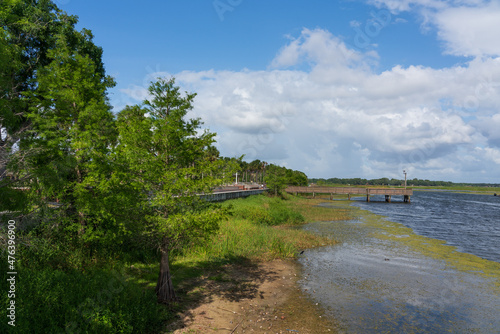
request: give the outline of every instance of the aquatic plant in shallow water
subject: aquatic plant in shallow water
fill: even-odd
[[[354,208],[361,218],[363,223],[367,226],[375,228],[373,232],[375,237],[382,240],[390,240],[406,246],[424,255],[435,259],[444,260],[451,267],[464,272],[473,272],[490,279],[495,286],[500,289],[500,263],[494,261],[490,261],[471,254],[458,252],[456,246],[447,245],[445,241],[422,236],[417,234],[411,229],[401,224],[390,221],[372,213],[358,208]]]
[[[300,283],[313,300],[319,303],[334,317],[342,322],[347,333],[411,332],[416,333],[441,332],[468,332],[491,333],[500,327],[500,321],[497,317],[500,307],[498,282],[499,272],[497,263],[457,252],[441,241],[416,235],[412,230],[366,211],[353,207],[353,216],[357,216],[357,220],[310,223],[303,228],[324,236],[333,235],[339,241],[337,245],[307,250],[299,260],[303,267],[305,276]],[[349,203],[329,203],[324,205],[337,209]]]

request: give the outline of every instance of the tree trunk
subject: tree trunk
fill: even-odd
[[[168,245],[163,245],[161,248],[161,253],[160,270],[156,288],[155,287],[155,291],[157,295],[157,299],[158,303],[167,304],[177,300],[173,286],[171,278],[170,270],[169,265],[169,260],[168,253],[169,255]]]

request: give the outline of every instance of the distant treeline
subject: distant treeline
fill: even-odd
[[[404,185],[404,180],[400,179],[390,179],[386,178],[372,179],[371,180],[359,178],[331,178],[327,179],[319,178],[309,178],[309,184],[324,185],[380,185],[399,186]],[[424,186],[443,187],[464,186],[487,187],[500,187],[500,184],[476,183],[455,183],[448,181],[439,181],[423,180],[415,178],[407,180],[407,186]]]
[[[290,169],[263,161],[257,159],[251,162],[246,162],[242,160],[243,156],[239,158],[222,158],[226,161],[235,161],[239,166],[238,172],[239,177],[238,178],[239,182],[269,183],[272,180],[277,180],[285,186],[288,185],[303,186],[307,186],[308,180],[306,174],[300,171]]]

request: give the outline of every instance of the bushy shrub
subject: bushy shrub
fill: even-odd
[[[83,272],[76,270],[65,271],[52,269],[36,270],[19,267],[16,282],[16,314],[15,331],[21,333],[155,333],[161,324],[162,314],[166,310],[157,304],[154,292],[127,281],[124,273],[114,269],[95,269],[88,272]],[[1,333],[6,333],[8,325],[3,321],[0,329]],[[2,305],[6,305],[9,301],[6,294],[1,297]],[[2,277],[2,287],[6,281],[6,277]]]

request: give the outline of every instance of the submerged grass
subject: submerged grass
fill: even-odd
[[[406,246],[411,249],[416,251],[421,254],[432,258],[445,261],[448,266],[457,270],[464,272],[471,272],[489,279],[496,288],[497,293],[500,293],[500,263],[484,259],[472,254],[457,252],[456,247],[449,245],[444,241],[423,236],[414,233],[412,229],[401,224],[387,220],[383,217],[358,208],[352,208],[352,214],[357,216],[366,226],[374,228],[374,236],[379,239],[393,241]]]
[[[349,207],[349,202],[345,201],[338,201],[339,204],[344,203],[345,205],[334,208],[321,206],[319,205],[325,202],[325,198],[317,198],[311,199],[300,197],[291,197],[290,201],[296,210],[302,214],[308,222],[321,221],[331,221],[348,220],[353,219],[352,211]]]

